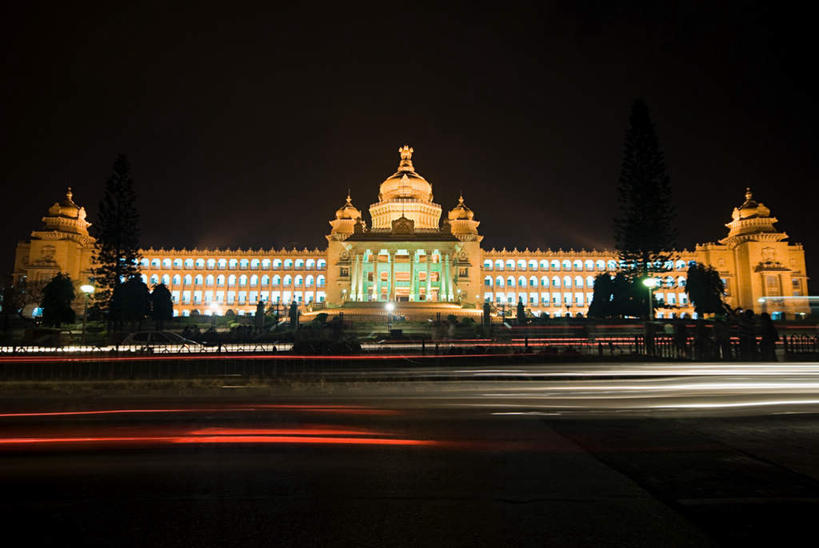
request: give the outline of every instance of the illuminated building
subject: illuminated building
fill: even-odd
[[[173,296],[176,312],[184,315],[235,312],[242,315],[254,312],[259,299],[273,305],[288,305],[295,300],[307,311],[340,311],[354,315],[382,314],[384,302],[397,302],[397,314],[429,318],[436,312],[478,316],[485,301],[510,312],[521,299],[532,313],[554,316],[585,314],[592,299],[593,278],[602,272],[614,272],[619,266],[615,250],[482,250],[479,222],[462,197],[441,221],[443,208],[433,200],[432,185],[413,168],[411,147],[403,146],[397,171],[380,184],[378,201],[369,206],[370,227],[349,196],[335,214],[325,250],[142,249],[141,274],[147,284],[165,283]],[[728,305],[761,312],[797,314],[810,312],[806,300],[807,280],[803,246],[787,242],[787,234],[777,231],[769,209],[755,201],[748,189],[744,203],[734,209],[728,235],[717,242],[698,244],[694,250],[681,250],[666,265],[654,294],[664,305],[657,308],[659,318],[694,313],[684,289],[687,268],[692,261],[713,265],[725,280]],[[67,272],[78,285],[90,278],[94,239],[88,235],[85,210],[74,203],[70,189],[63,201],[53,204],[43,222],[45,227],[17,246],[14,276],[44,283],[59,271]]]

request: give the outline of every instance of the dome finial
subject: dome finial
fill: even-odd
[[[65,195],[67,200],[67,201],[72,202],[73,200],[73,196],[72,187],[68,185],[67,190]]]
[[[745,198],[746,196],[746,201],[750,201],[752,198],[752,193],[750,187],[746,187]]]
[[[463,195],[461,190],[459,193],[459,198],[458,203],[459,205],[463,205],[464,201]]]
[[[348,187],[347,197],[346,195],[346,200],[347,204],[351,204],[351,192],[349,188]]]
[[[399,148],[399,152],[401,159],[399,166],[399,171],[404,170],[413,170],[413,167],[411,159],[414,151],[413,149],[407,145],[403,145],[405,146]]]

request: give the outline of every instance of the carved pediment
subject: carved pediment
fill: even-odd
[[[414,234],[415,230],[415,224],[413,220],[406,217],[402,216],[392,221],[391,233],[398,234],[409,235]]]

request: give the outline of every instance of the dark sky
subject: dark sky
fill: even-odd
[[[611,224],[622,143],[630,105],[639,96],[650,106],[671,172],[682,247],[722,237],[732,208],[742,202],[745,185],[781,219],[780,227],[808,249],[809,272],[819,273],[819,240],[814,213],[817,198],[819,122],[812,19],[798,10],[745,2],[733,6],[711,2],[596,2],[517,4],[508,2],[425,8],[419,3],[382,2],[364,10],[340,2],[279,9],[274,1],[259,9],[222,1],[216,7],[110,2],[103,10],[13,2],[0,9],[2,54],[0,117],[0,171],[4,217],[0,243],[4,271],[11,267],[15,242],[26,236],[69,183],[92,218],[116,153],[127,152],[133,164],[145,246],[324,246],[329,221],[351,187],[354,203],[362,210],[377,199],[378,184],[396,169],[400,144],[415,147],[415,168],[433,184],[436,200],[451,209],[461,189],[480,221],[486,247],[611,247]]]

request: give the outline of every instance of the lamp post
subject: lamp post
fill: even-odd
[[[643,284],[648,288],[649,292],[649,321],[652,321],[654,319],[653,300],[653,289],[657,286],[658,282],[657,278],[647,278],[643,280]]]
[[[388,302],[385,304],[385,308],[387,312],[387,321],[388,333],[391,329],[392,312],[394,311],[395,306],[393,302]]]
[[[84,307],[82,327],[82,335],[81,340],[83,346],[86,342],[86,333],[87,311],[87,307],[88,303],[89,295],[94,293],[95,289],[94,286],[89,284],[85,284],[80,286],[80,290],[84,293]]]

